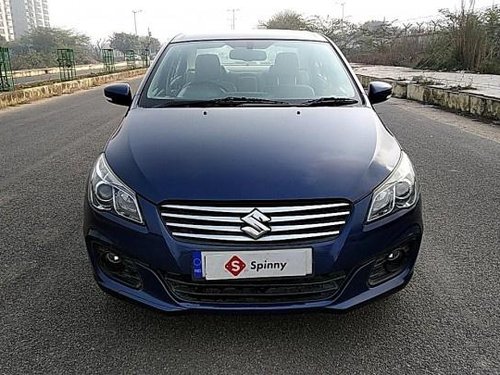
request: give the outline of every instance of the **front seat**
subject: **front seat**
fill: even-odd
[[[195,64],[195,75],[193,81],[196,82],[213,82],[225,88],[227,92],[232,92],[236,91],[235,85],[230,82],[226,81],[226,73],[225,68],[221,66],[219,58],[216,54],[201,54],[196,57]]]
[[[294,85],[299,84],[299,61],[298,57],[296,53],[283,52],[277,54],[274,65],[270,68],[269,73],[271,81],[271,86],[288,85]]]
[[[311,98],[315,96],[313,88],[306,84],[302,73],[300,70],[298,57],[296,53],[283,52],[276,55],[275,63],[269,70],[269,87],[268,91],[280,98]]]
[[[197,56],[195,62],[195,80],[202,81],[208,81],[212,80],[214,81],[218,80],[221,75],[221,66],[219,58],[216,54],[203,54]]]

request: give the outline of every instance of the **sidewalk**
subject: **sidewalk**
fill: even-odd
[[[462,72],[438,72],[434,71],[413,69],[404,67],[384,66],[375,66],[353,63],[352,66],[356,74],[358,74],[385,79],[389,79],[397,81],[404,81],[429,85],[435,87],[460,89],[461,92],[467,92],[473,94],[486,96],[500,99],[500,75],[477,74]]]

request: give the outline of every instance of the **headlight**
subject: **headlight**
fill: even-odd
[[[369,222],[380,218],[403,208],[410,208],[416,203],[418,195],[418,186],[414,170],[410,160],[407,155],[403,152],[399,163],[389,177],[378,187],[375,190],[372,197],[372,201],[367,220]]]
[[[120,216],[143,225],[143,220],[140,211],[135,192],[123,183],[118,177],[114,175],[107,163],[103,153],[97,160],[92,172],[89,189],[89,199],[93,207],[102,211],[110,211]]]

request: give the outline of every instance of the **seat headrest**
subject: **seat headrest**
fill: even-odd
[[[221,66],[219,58],[216,54],[203,54],[196,57],[195,66],[195,74],[197,79],[204,80],[213,80],[219,78],[221,74]]]
[[[298,75],[299,69],[299,61],[298,57],[296,53],[283,52],[277,54],[276,57],[273,69],[275,74],[280,75]]]

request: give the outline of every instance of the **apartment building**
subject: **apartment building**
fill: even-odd
[[[50,24],[48,8],[48,0],[0,0],[0,37],[8,41],[18,38],[27,32],[38,27],[50,27]]]

